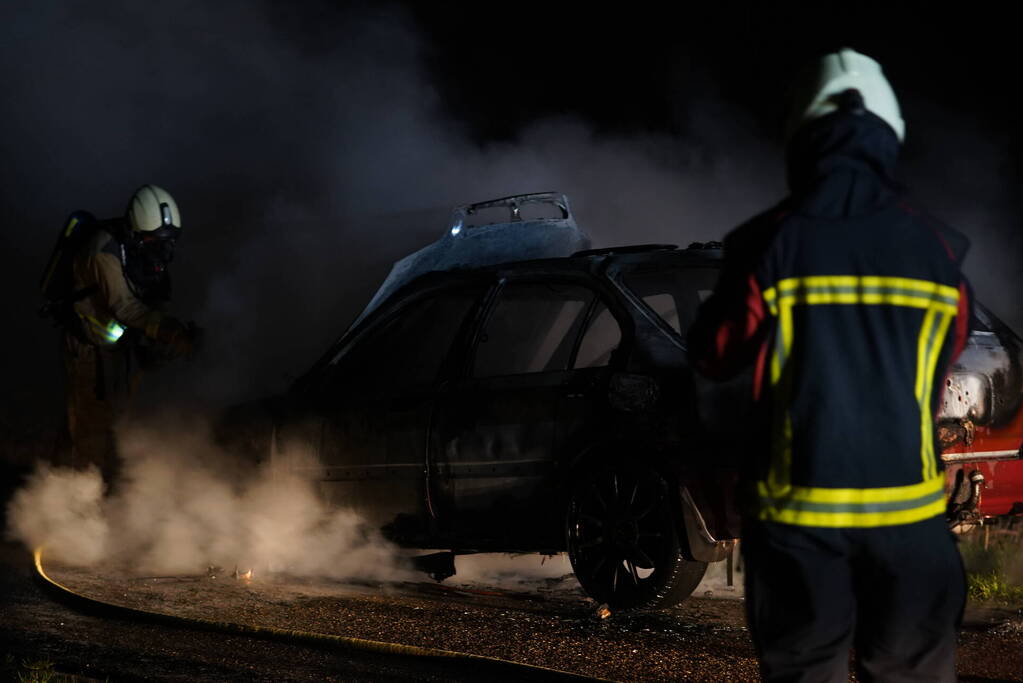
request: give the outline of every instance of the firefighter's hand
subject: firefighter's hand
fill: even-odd
[[[170,320],[165,320],[161,327],[161,341],[168,355],[173,358],[194,356],[201,342],[203,335],[201,328],[191,322],[186,325]]]

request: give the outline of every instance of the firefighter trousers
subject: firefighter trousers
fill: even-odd
[[[747,616],[764,681],[848,681],[850,648],[854,649],[859,681],[955,681],[956,638],[965,602],[965,575],[956,543],[941,516],[913,524],[863,529],[812,528],[764,522],[747,523],[742,544],[745,565]]]
[[[84,342],[69,334],[64,339],[64,362],[66,378],[67,418],[71,444],[70,464],[73,468],[82,470],[94,465],[99,470],[108,484],[114,481],[118,469],[114,433],[115,424],[125,413],[138,382],[139,374],[131,371],[129,349],[121,346],[99,347]]]

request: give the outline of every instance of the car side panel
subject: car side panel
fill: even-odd
[[[557,401],[565,376],[564,371],[514,376],[466,380],[452,387],[441,399],[431,442],[433,467],[436,474],[431,494],[437,508],[442,533],[469,545],[541,547],[557,541],[556,520],[552,525],[550,513],[554,482],[553,443]]]
[[[427,513],[425,494],[425,473],[426,441],[435,398],[430,394],[416,393],[383,401],[376,401],[365,404],[346,402],[325,409],[325,422],[320,450],[322,463],[321,490],[330,503],[359,510],[367,523],[384,529],[393,539],[425,534]]]

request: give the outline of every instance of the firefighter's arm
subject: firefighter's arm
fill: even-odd
[[[174,355],[184,355],[193,352],[193,346],[188,327],[176,319],[150,307],[137,298],[128,285],[120,262],[115,256],[101,252],[90,259],[90,267],[104,302],[118,322],[127,327],[138,330],[146,337],[169,348]]]
[[[766,318],[761,289],[753,273],[726,266],[720,281],[712,296],[700,307],[697,317],[688,334],[688,346],[690,359],[694,367],[702,374],[715,379],[728,379],[755,361],[763,340]]]

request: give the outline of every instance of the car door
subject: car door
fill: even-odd
[[[579,340],[559,398],[556,437],[556,449],[562,457],[571,458],[593,448],[603,448],[609,443],[614,424],[608,397],[612,371],[612,362],[616,359],[623,340],[622,323],[603,298],[598,297],[589,311]]]
[[[513,549],[536,543],[542,531],[550,531],[550,502],[554,499],[555,465],[553,453],[557,409],[578,334],[596,295],[588,287],[572,282],[510,281],[502,285],[476,337],[465,377],[451,384],[444,393],[431,440],[432,457],[437,473],[432,494],[438,503],[441,528],[454,539],[484,547]],[[547,541],[557,544],[556,536]]]
[[[671,402],[684,445],[676,454],[684,469],[683,481],[712,535],[717,538],[731,538],[739,533],[735,485],[741,458],[748,449],[748,433],[734,416],[748,415],[751,409],[751,369],[726,382],[709,381],[686,369],[678,377],[683,380],[682,389]],[[720,273],[717,268],[704,266],[681,267],[669,264],[638,264],[623,270],[620,283],[654,313],[681,345],[696,317],[701,303],[711,295]],[[687,368],[689,358],[681,356]],[[661,431],[669,434],[668,426]],[[662,360],[663,367],[670,364]]]
[[[466,329],[466,321],[475,313],[486,287],[480,286],[454,286],[409,297],[378,317],[376,323],[339,354],[322,391],[322,441],[319,449],[325,476],[321,486],[325,497],[332,503],[353,508],[395,540],[411,541],[429,535],[432,512],[427,493],[427,441],[439,383],[445,374],[452,347]]]

